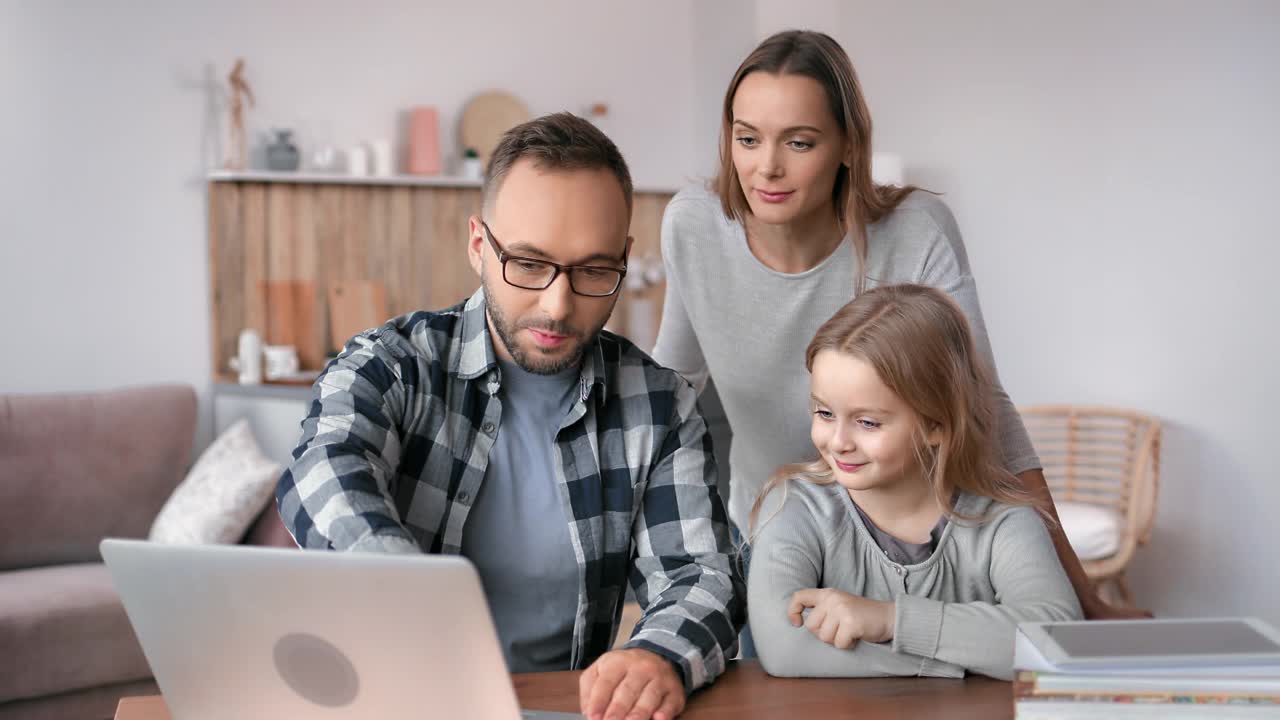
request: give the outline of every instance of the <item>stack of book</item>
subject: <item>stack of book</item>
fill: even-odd
[[[1067,720],[1103,718],[1200,718],[1211,719],[1280,717],[1280,678],[1242,678],[1195,676],[1153,676],[1049,673],[1032,671],[1018,671],[1014,684],[1016,716],[1019,720]]]
[[[1280,718],[1280,660],[1255,647],[1233,659],[1219,647],[1196,658],[1196,646],[1203,650],[1206,636],[1201,632],[1197,645],[1177,653],[1144,653],[1144,647],[1170,645],[1170,637],[1189,629],[1191,637],[1209,627],[1189,628],[1190,621],[1128,621],[1109,627],[1112,623],[1089,623],[1089,631],[1097,638],[1100,630],[1113,630],[1124,639],[1091,643],[1102,650],[1092,655],[1084,649],[1091,641],[1054,629],[1075,630],[1078,623],[1026,624],[1019,630],[1015,651],[1013,695],[1017,720],[1081,720],[1139,718],[1229,720],[1236,718]],[[1276,631],[1257,620],[1247,621],[1273,637]],[[1113,648],[1133,648],[1120,655]],[[1216,620],[1203,623],[1224,623]]]

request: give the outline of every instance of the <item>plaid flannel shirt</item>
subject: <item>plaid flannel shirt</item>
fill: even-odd
[[[571,668],[581,669],[609,649],[617,632],[628,577],[644,613],[626,646],[649,649],[677,665],[688,692],[716,678],[736,651],[737,632],[744,621],[745,590],[733,560],[725,510],[718,495],[710,437],[691,385],[673,371],[659,366],[623,338],[604,331],[584,353],[577,399],[556,436],[556,475],[579,570],[578,605],[574,622]],[[441,312],[413,312],[353,338],[318,379],[293,462],[278,482],[276,497],[284,523],[301,547],[415,553],[460,553],[464,525],[486,472],[489,452],[501,425],[500,372],[487,325],[482,289],[463,304]]]

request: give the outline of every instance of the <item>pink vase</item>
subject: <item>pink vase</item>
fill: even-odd
[[[410,124],[409,159],[408,169],[411,174],[432,175],[441,173],[437,110],[433,107],[419,107],[413,109]]]

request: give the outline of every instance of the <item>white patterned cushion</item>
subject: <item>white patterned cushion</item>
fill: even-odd
[[[229,427],[208,447],[169,498],[154,521],[149,536],[152,541],[179,544],[231,544],[239,541],[271,497],[282,468],[263,454],[254,438],[247,419],[241,419]]]
[[[1122,519],[1115,510],[1097,505],[1075,502],[1061,502],[1055,504],[1063,530],[1070,544],[1081,561],[1099,560],[1115,554],[1119,547]]]

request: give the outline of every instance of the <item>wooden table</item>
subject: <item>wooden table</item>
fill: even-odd
[[[715,684],[691,697],[682,718],[689,720],[721,718],[739,720],[827,718],[856,718],[863,720],[934,718],[985,720],[1012,720],[1014,714],[1011,684],[974,676],[963,680],[903,678],[865,679],[784,679],[767,676],[756,661],[736,661]],[[574,712],[579,710],[577,693],[578,671],[514,675],[514,684],[522,708]],[[120,702],[114,720],[172,720],[160,696],[123,698]]]

